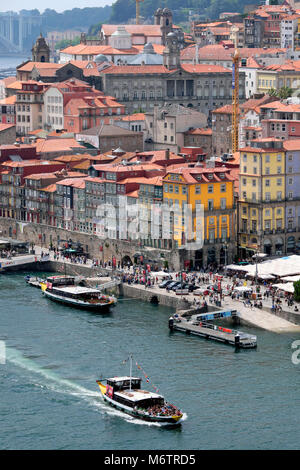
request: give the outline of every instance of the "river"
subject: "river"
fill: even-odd
[[[23,62],[29,59],[29,54],[27,58],[27,56],[1,56],[0,54],[0,79],[4,78],[6,76],[10,76],[15,75],[15,68]]]
[[[235,351],[233,347],[178,333],[169,334],[168,321],[172,309],[122,297],[109,315],[97,315],[58,304],[43,297],[40,290],[26,285],[23,274],[8,274],[0,275],[0,338],[6,345],[6,362],[0,366],[1,393],[0,412],[0,440],[2,449],[177,449],[298,449],[300,434],[300,396],[300,366],[292,363],[292,341],[300,338],[299,334],[276,334],[252,328],[241,328],[257,335],[258,349]],[[168,429],[155,425],[141,423],[107,407],[101,400],[96,382],[97,377],[129,374],[128,366],[121,363],[131,353],[150,378],[151,384],[144,383],[145,389],[154,384],[171,401],[184,411],[186,418],[180,428]]]

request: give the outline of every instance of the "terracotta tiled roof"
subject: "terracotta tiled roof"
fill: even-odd
[[[160,25],[124,25],[126,31],[132,35],[136,35],[155,36],[161,37],[162,33]],[[119,25],[103,24],[102,27],[102,32],[103,32],[105,36],[110,36],[116,31],[117,31]]]
[[[199,48],[198,53],[200,62],[206,60],[216,60],[223,61],[227,60],[231,62],[234,51],[232,48],[226,49],[222,44],[218,44],[214,45],[207,45]],[[241,59],[244,58],[254,57],[268,54],[267,55],[279,53],[285,53],[286,49],[278,48],[262,49],[264,48],[239,48],[239,54]],[[196,45],[191,45],[181,51],[181,60],[193,60],[195,56]]]
[[[193,135],[212,135],[212,130],[211,128],[207,129],[201,128],[196,128],[198,129],[193,129],[186,132],[186,134]]]
[[[40,190],[42,191],[51,193],[56,191],[56,183],[52,184],[51,184],[45,188],[41,189]]]
[[[81,176],[77,178],[67,178],[58,182],[57,183],[57,184],[65,186],[71,186],[75,188],[82,189],[86,188],[85,187],[85,181],[86,177],[82,177],[82,173]]]
[[[39,62],[29,61],[23,65],[21,64],[18,68],[17,66],[17,71],[24,72],[31,72],[35,66],[38,70],[42,69],[54,69],[56,70],[63,66],[62,65],[62,64],[47,62]]]
[[[232,104],[228,104],[216,109],[212,111],[214,115],[215,114],[232,114],[233,109],[233,105]]]
[[[39,139],[33,144],[36,148],[37,153],[46,153],[57,152],[61,151],[70,150],[74,148],[86,148],[82,146],[74,139],[70,138],[60,138],[54,139],[56,138],[50,139]]]
[[[145,120],[145,113],[136,113],[136,114],[121,116],[120,117],[121,120],[124,121],[136,121]]]
[[[0,123],[0,132],[4,131],[10,128],[15,127],[15,124],[5,123]]]
[[[0,99],[0,104],[3,105],[14,105],[16,101],[16,95],[12,95],[12,96],[5,98],[1,100]]]
[[[133,191],[132,191],[128,193],[126,193],[126,196],[129,197],[138,198],[139,192],[139,190],[135,190]]]
[[[14,76],[8,76],[10,77],[6,77],[2,79],[2,83],[3,82],[5,87],[6,87],[12,83],[14,83],[16,81],[16,77]]]
[[[293,139],[284,141],[283,146],[285,150],[290,151],[296,150],[300,150],[300,139]]]
[[[195,73],[199,74],[204,73],[231,73],[227,68],[217,65],[197,64],[182,64],[181,67],[184,70],[190,73]]]
[[[20,81],[15,81],[6,86],[7,90],[8,89],[22,90],[22,82]]]

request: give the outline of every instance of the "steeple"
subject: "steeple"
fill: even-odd
[[[170,70],[179,68],[180,66],[180,50],[179,43],[177,35],[173,32],[168,33],[168,34],[166,38],[166,44],[165,48],[163,52],[163,64]]]
[[[35,62],[50,62],[50,49],[46,42],[44,37],[43,36],[41,32],[40,35],[37,39],[32,49],[32,61]]]

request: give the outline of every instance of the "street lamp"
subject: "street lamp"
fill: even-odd
[[[225,259],[225,278],[227,274],[227,265],[228,259],[227,260],[228,251],[227,253],[228,247],[228,246],[227,242],[224,243]]]

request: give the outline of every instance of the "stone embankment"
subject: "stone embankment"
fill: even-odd
[[[282,311],[275,314],[270,312],[268,308],[260,309],[252,307],[246,307],[241,301],[233,300],[228,295],[221,304],[221,309],[228,310],[237,310],[239,314],[241,324],[253,326],[276,332],[300,332],[300,314],[295,312]],[[195,297],[191,294],[179,296],[172,292],[168,293],[165,289],[161,289],[156,285],[146,289],[144,285],[122,283],[108,292],[117,295],[121,295],[146,301],[156,303],[170,307],[177,311],[182,310],[190,310],[195,313],[198,311],[193,303]],[[44,272],[56,272],[65,273],[69,275],[82,276],[89,279],[88,283],[95,286],[106,282],[111,279],[112,270],[105,270],[92,266],[90,262],[86,265],[82,264],[50,260],[51,261],[40,263],[35,263],[32,269]],[[214,305],[208,305],[208,311],[215,311],[219,309]],[[102,271],[102,278],[98,275]]]

